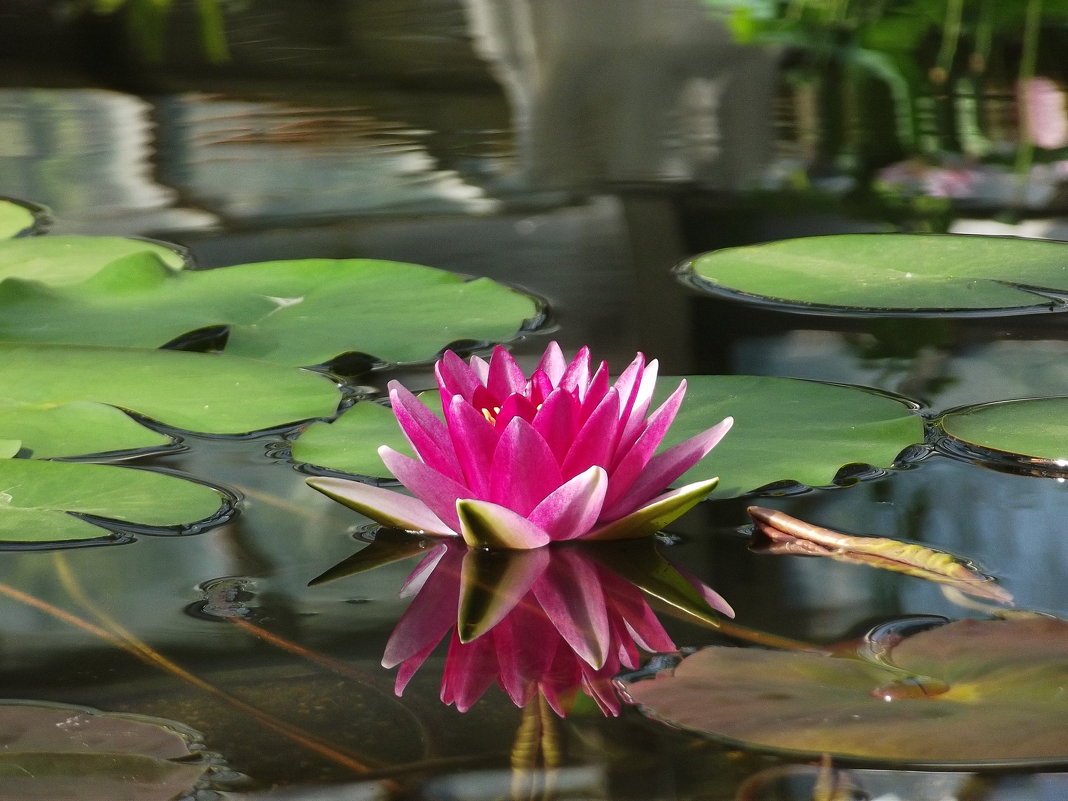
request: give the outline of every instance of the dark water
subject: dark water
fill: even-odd
[[[1025,201],[986,175],[983,193],[963,198],[858,192],[856,174],[819,164],[796,104],[784,101],[775,52],[740,46],[695,3],[608,4],[402,3],[332,3],[319,17],[261,1],[233,11],[231,63],[211,68],[197,55],[198,30],[189,8],[175,16],[165,65],[146,65],[115,19],[83,20],[54,29],[30,3],[21,20],[26,38],[65,45],[63,52],[14,48],[0,93],[0,192],[50,205],[60,233],[149,235],[188,245],[201,266],[312,256],[392,258],[493,278],[528,289],[550,302],[552,335],[570,352],[583,344],[620,366],[638,349],[660,359],[665,373],[751,373],[855,383],[904,394],[934,409],[998,399],[1066,393],[1068,345],[1060,315],[961,321],[841,320],[793,315],[694,296],[668,273],[680,259],[710,248],[805,234],[893,229],[978,231],[1068,238],[1054,167],[1035,177]],[[56,577],[69,573],[93,605],[185,670],[363,763],[363,770],[316,752],[225,701],[42,613],[5,601],[0,663],[7,695],[161,716],[194,727],[235,773],[196,798],[564,798],[651,799],[810,798],[814,768],[687,736],[627,710],[615,720],[584,709],[562,721],[545,715],[559,764],[517,788],[510,760],[518,730],[538,709],[518,710],[494,688],[466,715],[438,702],[442,655],[433,656],[399,700],[380,661],[387,636],[408,602],[396,597],[410,562],[311,589],[307,581],[360,548],[351,531],[362,519],[312,492],[278,453],[280,434],[237,440],[187,437],[184,453],[143,460],[232,488],[242,495],[241,514],[226,526],[186,538],[143,537],[123,546],[12,554],[5,558],[0,581],[74,611],[89,607]],[[997,576],[1022,608],[1067,616],[1064,481],[999,473],[936,455],[916,467],[856,486],[760,501],[827,526],[922,542],[969,557]],[[828,561],[753,555],[737,529],[747,522],[739,501],[704,504],[675,525],[669,555],[728,597],[744,626],[819,644],[853,636],[880,620],[909,614],[968,615],[929,583]],[[870,799],[1053,799],[1068,794],[1063,774],[857,771]],[[719,640],[704,628],[664,616],[677,644],[702,645]],[[430,372],[414,368],[360,378],[379,390],[392,376],[426,387]],[[547,338],[533,335],[514,349],[528,364]],[[268,634],[314,653],[320,661],[268,640]],[[1011,99],[999,94],[990,105],[1002,118]]]

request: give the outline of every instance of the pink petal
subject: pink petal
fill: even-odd
[[[664,489],[703,458],[723,437],[733,425],[733,418],[728,417],[713,427],[673,447],[654,456],[631,486],[627,494],[605,509],[603,519],[610,519],[621,517],[643,504],[651,497]]]
[[[490,489],[488,500],[506,507],[523,516],[527,516],[534,507],[563,482],[559,466],[547,443],[531,425],[521,418],[515,417],[505,428],[497,444],[490,472]]]
[[[617,452],[616,459],[617,463],[611,474],[611,487],[605,502],[609,512],[629,493],[633,484],[642,473],[674,421],[686,391],[686,384],[684,380],[667,400],[651,415],[644,429],[634,444],[622,457]],[[664,484],[659,489],[668,486]]]
[[[413,569],[402,583],[397,595],[401,598],[411,597],[417,594],[422,588],[449,549],[449,542],[445,541],[435,546],[422,558],[417,566]]]
[[[409,659],[423,651],[429,646],[431,650],[455,625],[458,605],[461,551],[451,549],[449,554],[427,578],[422,591],[416,595],[394,628],[386,645],[382,661],[384,667],[391,668]]]
[[[455,532],[459,532],[459,522],[456,516],[455,505],[458,498],[471,496],[471,490],[424,464],[400,453],[386,446],[381,446],[378,450],[380,457],[393,475],[420,500],[449,528]]]
[[[460,524],[460,531],[466,543],[472,547],[524,549],[541,547],[550,541],[548,534],[525,518],[509,509],[489,502],[466,499],[456,501],[456,511]]]
[[[461,573],[460,594],[457,621],[457,630],[460,641],[466,643],[486,634],[511,613],[548,566],[549,554],[546,548],[502,552],[490,555],[470,548],[464,556]],[[479,562],[488,558],[494,559],[494,570],[501,570],[492,574],[492,584],[487,587],[487,578]]]
[[[549,379],[553,387],[558,386],[567,368],[567,364],[559,344],[555,341],[551,341],[547,346],[545,351],[536,369],[544,372]]]
[[[544,576],[534,586],[532,592],[556,629],[578,656],[595,669],[604,665],[610,648],[608,614],[603,592],[595,567],[587,561],[565,549],[553,554],[553,560]]]
[[[547,396],[534,418],[533,425],[546,441],[559,463],[563,462],[578,430],[577,416],[578,402],[573,392],[559,387]]]
[[[477,388],[483,385],[473,369],[452,351],[446,351],[441,358],[435,365],[435,373],[443,398],[450,398],[458,394],[471,401]]]
[[[518,417],[530,423],[534,420],[537,410],[534,404],[521,394],[513,394],[508,396],[500,406],[500,410],[496,415],[495,426],[502,431],[514,418]]]
[[[500,403],[509,395],[516,393],[522,393],[526,385],[526,377],[521,368],[509,352],[499,345],[494,348],[489,365],[489,371],[486,386],[492,396]]]
[[[444,423],[409,391],[396,381],[390,381],[388,387],[393,412],[406,438],[416,453],[425,464],[459,482],[463,477],[451,444],[448,431]]]
[[[588,347],[583,346],[568,365],[558,384],[559,387],[578,392],[584,392],[590,377],[590,352]]]
[[[479,383],[483,386],[487,385],[489,372],[489,363],[477,355],[470,356],[469,364],[470,368],[476,377]]]
[[[497,675],[497,668],[495,644],[491,637],[479,639],[469,643],[461,643],[454,631],[449,647],[441,688],[441,701],[447,704],[454,703],[458,711],[465,712],[470,709],[493,683]]]
[[[579,421],[585,421],[593,412],[601,402],[610,388],[610,382],[607,364],[602,360],[586,387],[578,387],[578,397],[582,403],[579,413]]]
[[[567,480],[594,465],[607,466],[613,455],[619,423],[619,397],[614,389],[608,391],[602,402],[581,427],[576,436],[561,469],[562,474]]]
[[[529,516],[531,522],[545,531],[553,541],[558,541],[579,538],[593,527],[599,517],[609,483],[607,473],[600,466],[593,466],[560,486],[544,498],[532,511]]]
[[[488,498],[490,471],[500,432],[486,418],[460,395],[455,395],[450,401],[445,412],[450,438],[466,484],[470,488],[472,497]]]
[[[665,493],[630,514],[596,528],[583,538],[589,540],[607,540],[635,538],[652,534],[661,529],[693,507],[711,492],[718,482],[718,477],[708,480],[691,484]]]
[[[526,394],[535,408],[541,405],[548,396],[555,388],[551,380],[547,374],[540,370],[536,370],[531,376],[526,389]]]
[[[654,359],[645,366],[638,384],[633,394],[633,402],[628,413],[623,417],[626,421],[623,432],[620,437],[620,449],[629,449],[643,429],[645,423],[644,419],[653,398],[658,372],[659,362]]]
[[[345,479],[326,477],[307,478],[308,485],[331,498],[359,512],[384,526],[411,531],[419,531],[438,536],[455,536],[457,531],[453,530],[430,510],[421,500],[393,491]]]
[[[674,569],[689,582],[690,582],[712,608],[731,618],[735,618],[735,613],[733,609],[726,600],[698,578],[698,577],[687,570],[676,565]]]

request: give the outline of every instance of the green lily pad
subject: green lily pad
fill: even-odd
[[[107,465],[14,459],[0,459],[0,542],[55,542],[101,538],[106,536],[100,527],[68,513],[114,521],[119,529],[125,524],[140,528],[176,529],[189,527],[215,517],[223,508],[224,500],[219,491],[205,485],[162,473]]]
[[[4,439],[0,439],[0,458],[10,458],[15,456],[21,448],[21,440]]]
[[[792,239],[710,252],[680,266],[679,273],[691,284],[713,294],[806,312],[925,314],[1028,313],[1045,310],[1068,311],[1068,244],[983,236],[886,234],[853,234]]]
[[[3,723],[3,748],[0,754],[0,801],[25,801],[68,798],[83,801],[168,801],[193,788],[209,766],[189,745],[196,735],[181,736],[178,725],[162,719],[107,714],[80,707],[22,702],[10,702],[0,705],[0,719]]]
[[[1029,466],[1063,471],[1068,465],[1068,396],[1051,397],[1004,401],[961,408],[944,414],[940,420],[941,429],[951,438],[969,450],[976,449],[993,458],[1027,462]]]
[[[213,434],[241,434],[334,413],[341,398],[337,386],[321,375],[284,366],[218,354],[201,354],[174,351],[0,343],[0,361],[4,366],[5,381],[0,389],[0,437],[20,440],[30,456],[38,458],[64,457],[165,446],[173,440],[134,421],[121,410],[129,410],[175,428]]]
[[[513,338],[525,322],[539,316],[538,305],[529,297],[487,279],[470,279],[432,268],[388,261],[315,259],[258,263],[200,271],[173,271],[147,253],[109,265],[78,286],[44,286],[35,282],[10,280],[0,285],[0,339],[10,341],[159,347],[193,331],[226,325],[228,332],[226,353],[298,366],[322,364],[348,352],[364,353],[385,362],[410,362],[430,359],[447,344],[463,340],[498,342]]]
[[[42,209],[40,215],[31,207],[8,199],[0,198],[0,239],[7,239],[26,234],[33,231],[42,222],[41,218],[44,214]]]
[[[832,657],[812,652],[783,652],[752,648],[710,647],[683,659],[674,671],[624,685],[626,693],[650,714],[673,725],[754,747],[810,755],[830,754],[839,758],[903,762],[913,765],[1030,765],[1068,762],[1068,623],[1051,618],[1021,618],[1001,621],[964,620],[909,636],[889,650],[887,666],[860,659]]]
[[[860,388],[783,378],[743,376],[690,376],[683,406],[665,440],[664,448],[697,434],[729,415],[735,418],[734,427],[706,458],[680,479],[679,484],[719,476],[720,481],[711,498],[736,497],[784,480],[807,486],[831,485],[842,466],[860,464],[881,468],[890,467],[903,450],[924,440],[924,421],[904,402]],[[376,450],[382,443],[405,453],[411,453],[389,408],[373,403],[357,403],[332,423],[312,423],[292,445],[293,460],[340,472],[377,477],[388,477]],[[656,397],[661,401],[678,385],[679,377],[660,377]],[[429,398],[425,400],[433,409],[438,404]]]
[[[116,237],[68,236],[39,236],[0,241],[0,279],[15,278],[40,282],[49,287],[61,287],[79,283],[88,279],[109,265],[120,263],[129,258],[145,256],[165,270],[181,270],[186,264],[186,258],[177,246],[137,239]],[[125,330],[124,325],[118,325],[113,318],[109,326],[120,332]]]

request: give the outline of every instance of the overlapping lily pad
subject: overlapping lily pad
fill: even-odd
[[[0,343],[0,357],[5,377],[0,389],[0,437],[21,440],[26,455],[41,458],[67,457],[166,445],[170,438],[142,426],[120,410],[130,410],[174,428],[214,434],[240,434],[313,418],[333,415],[341,398],[337,385],[320,375],[299,369],[218,354],[199,354],[173,351]]]
[[[853,234],[800,238],[709,252],[679,266],[678,272],[692,285],[716,295],[814,313],[974,314],[981,313],[1029,313],[1046,310],[1068,311],[1068,244],[983,236],[888,234]]]
[[[222,326],[228,328],[226,353],[297,366],[322,364],[347,353],[363,353],[385,362],[411,362],[429,359],[449,343],[466,340],[497,342],[512,339],[525,323],[541,313],[534,299],[487,279],[469,280],[448,272],[417,265],[365,259],[341,260],[313,259],[249,264],[202,271],[173,271],[151,254],[140,254],[110,264],[77,285],[47,286],[22,280],[0,283],[0,339],[9,341],[159,347],[193,331]]]
[[[5,239],[27,234],[33,231],[43,222],[44,210],[37,210],[28,204],[24,204],[0,197],[0,239]]]
[[[74,514],[114,521],[114,527],[158,528],[163,533],[189,527],[216,517],[223,511],[226,501],[220,492],[208,486],[158,472],[106,465],[57,462],[25,459],[0,459],[0,542],[57,542],[103,538],[108,536],[105,530]]]
[[[1058,396],[1004,401],[961,408],[948,412],[941,417],[940,424],[944,432],[967,451],[996,460],[1019,464],[1025,463],[1031,468],[1045,468],[1054,472],[1068,471],[1068,396]]]
[[[624,685],[627,694],[650,714],[678,726],[753,747],[840,758],[902,762],[915,765],[1068,764],[1068,622],[1038,617],[996,621],[965,620],[912,635],[890,649],[887,665],[808,652],[783,652],[752,648],[708,647],[684,659],[672,672]]]
[[[68,236],[38,236],[0,241],[0,279],[20,279],[42,283],[48,287],[65,287],[85,281],[110,265],[116,265],[116,271],[129,261],[152,263],[165,272],[183,269],[187,261],[183,250],[176,246],[147,240],[117,237]],[[3,296],[19,297],[23,290],[12,287],[4,291]],[[124,329],[112,319],[112,327],[118,330]],[[37,293],[46,292],[42,286]]]
[[[712,498],[737,497],[774,483],[788,481],[807,486],[831,485],[842,466],[858,463],[883,468],[892,466],[901,451],[924,440],[924,423],[908,404],[893,398],[858,388],[791,379],[745,376],[688,376],[689,388],[681,410],[665,441],[665,447],[694,435],[731,414],[736,424],[715,449],[677,483],[684,483],[719,476],[720,482]],[[389,409],[375,403],[358,403],[332,423],[314,423],[294,442],[292,453],[296,461],[336,471],[376,477],[388,476],[375,451],[382,444],[411,453]],[[661,400],[678,385],[679,378],[661,377],[657,390]]]
[[[0,705],[0,717],[3,721],[3,746],[0,752],[0,801],[77,798],[81,801],[168,801],[191,789],[207,770],[207,761],[191,748],[192,732],[182,737],[178,725],[161,719],[108,714],[68,705],[10,702]]]

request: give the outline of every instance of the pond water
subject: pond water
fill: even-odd
[[[618,371],[639,351],[659,359],[664,374],[781,376],[859,385],[907,397],[929,418],[954,407],[1007,399],[1068,394],[1068,338],[1062,313],[976,317],[814,316],[701,295],[672,275],[674,265],[702,251],[796,236],[893,230],[1006,234],[1068,240],[1067,143],[1057,140],[1018,158],[1012,87],[1028,21],[1003,29],[988,95],[933,91],[919,143],[911,150],[884,130],[894,122],[812,96],[820,86],[783,81],[800,50],[740,44],[724,21],[696,2],[496,3],[337,2],[318,15],[296,14],[284,3],[255,0],[226,11],[231,61],[207,66],[198,50],[200,27],[190,5],[170,20],[163,64],[147,63],[119,17],[82,18],[58,26],[33,3],[24,3],[21,40],[0,80],[0,194],[46,204],[56,218],[50,234],[148,236],[186,246],[200,268],[290,258],[376,258],[423,264],[520,287],[548,304],[545,324],[510,345],[529,370],[552,337],[570,354],[585,344]],[[133,460],[227,488],[240,499],[230,522],[190,536],[138,536],[120,545],[6,552],[0,583],[122,635],[127,647],[11,596],[5,597],[0,662],[7,697],[158,717],[195,729],[218,763],[188,799],[812,799],[1048,799],[1068,797],[1068,774],[1056,771],[906,769],[876,760],[845,765],[837,795],[818,795],[819,760],[752,749],[670,728],[624,704],[617,718],[585,699],[564,719],[536,699],[521,710],[496,686],[463,713],[439,700],[446,653],[439,647],[397,698],[382,652],[410,600],[399,596],[413,559],[311,587],[308,582],[366,546],[368,520],[310,490],[288,456],[296,428],[235,438],[181,433],[182,450]],[[753,553],[745,507],[754,502],[833,529],[921,543],[971,560],[1013,594],[1017,609],[1068,617],[1065,479],[914,448],[909,463],[849,486],[705,502],[671,525],[661,552],[727,598],[744,629],[819,646],[854,639],[879,622],[917,615],[985,617],[988,607],[969,606],[922,579],[830,560]],[[686,648],[739,642],[665,605],[659,615],[673,642]],[[434,385],[426,362],[366,372],[347,381],[352,391],[380,394],[394,377],[414,389]],[[1039,74],[1063,38],[1063,18],[1043,27]],[[934,119],[982,119],[985,151],[969,141],[967,124],[940,129]],[[860,82],[838,97],[863,106]]]

